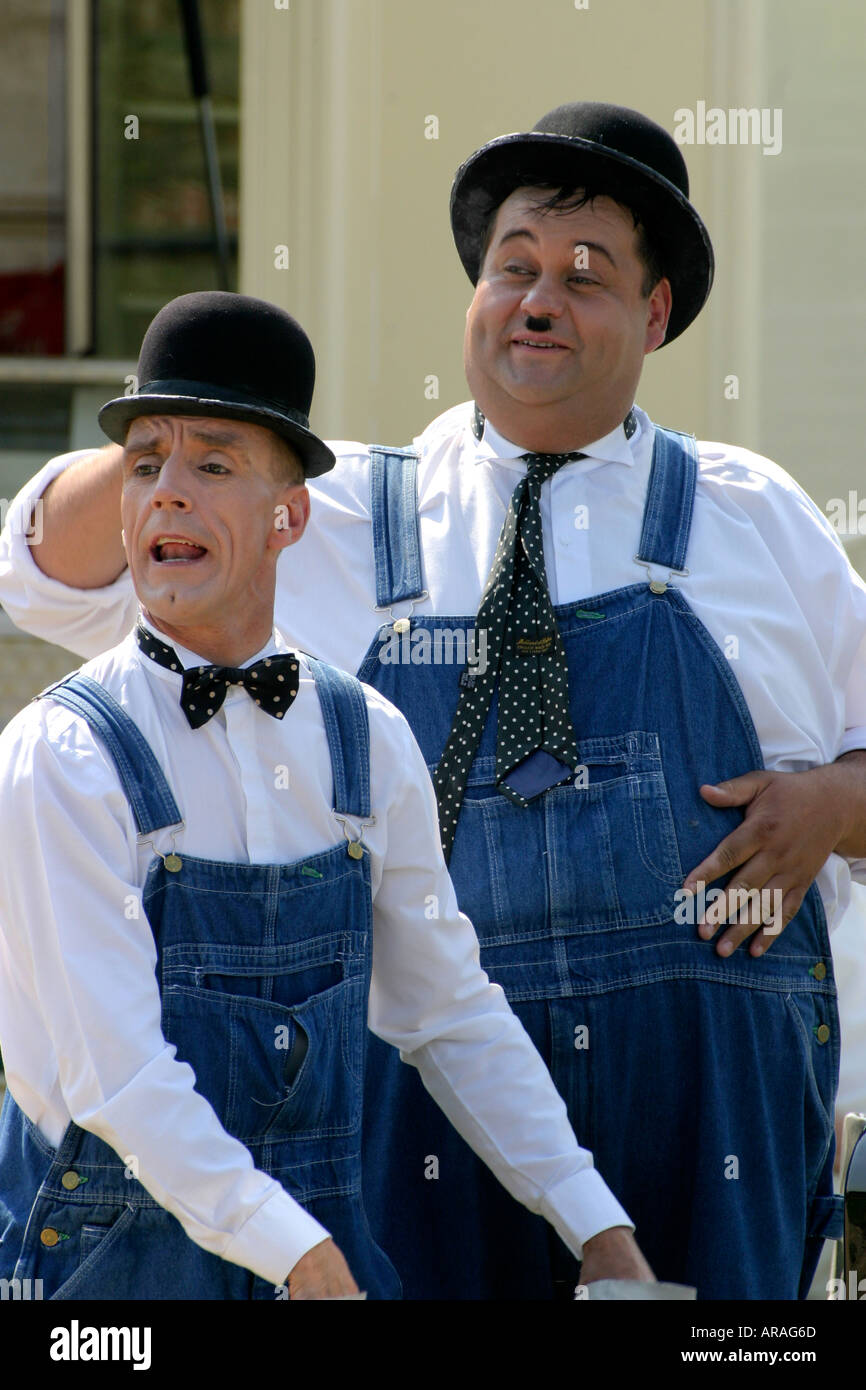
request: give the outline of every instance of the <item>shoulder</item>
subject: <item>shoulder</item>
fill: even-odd
[[[471,424],[473,403],[466,400],[448,409],[433,419],[413,441],[413,445],[422,455],[451,445],[464,434]]]
[[[435,418],[411,441],[387,440],[365,445],[357,441],[329,440],[328,445],[335,454],[336,463],[333,469],[307,484],[315,505],[319,502],[331,508],[347,507],[351,510],[360,509],[369,516],[370,458],[373,449],[413,450],[422,458],[451,445],[465,430],[472,408],[472,402],[464,402],[447,410]]]
[[[749,521],[757,527],[826,542],[844,557],[844,549],[829,518],[790,473],[774,461],[747,448],[719,441],[697,440],[699,459],[697,489],[698,506],[709,506],[734,520]]]
[[[707,487],[722,489],[745,496],[761,495],[780,504],[794,505],[810,512],[818,510],[803,487],[778,463],[745,447],[721,442],[700,440],[698,444],[699,458],[699,481]]]
[[[86,719],[51,697],[50,686],[43,695],[34,699],[14,716],[0,734],[0,784],[6,789],[26,778],[49,779],[81,790],[83,795],[101,795],[117,781],[113,762]],[[121,705],[125,703],[125,686],[136,663],[130,659],[129,638],[125,642],[77,669],[103,685]]]
[[[330,440],[326,442],[334,454],[337,461],[332,469],[316,478],[307,481],[307,486],[315,508],[320,502],[326,505],[336,505],[360,495],[369,477],[369,446],[358,441]]]
[[[34,701],[13,717],[0,734],[0,824],[14,825],[20,808],[33,802],[41,817],[48,818],[51,807],[59,801],[73,815],[75,803],[104,802],[120,787],[113,763],[85,719],[47,697]],[[62,836],[63,825],[55,825],[55,831]]]

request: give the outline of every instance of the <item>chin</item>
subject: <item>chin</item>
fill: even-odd
[[[188,596],[174,592],[161,592],[157,595],[148,595],[146,591],[139,591],[138,597],[152,618],[158,622],[163,622],[174,626],[180,623],[200,621],[200,605],[190,600]]]
[[[511,401],[519,405],[555,407],[568,402],[575,393],[575,389],[564,389],[560,384],[555,390],[549,381],[547,382],[523,382],[515,383],[507,393]]]

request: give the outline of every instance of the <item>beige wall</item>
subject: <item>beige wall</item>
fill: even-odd
[[[704,90],[708,52],[702,0],[659,0],[652,6],[591,0],[588,12],[560,0],[479,0],[468,6],[456,0],[294,0],[288,13],[252,1],[246,5],[242,35],[242,288],[278,299],[301,317],[317,344],[321,370],[315,417],[328,436],[405,441],[443,407],[466,398],[461,353],[463,318],[472,292],[452,243],[447,206],[454,170],[473,149],[495,135],[530,126],[550,106],[579,96],[633,103],[669,126],[674,107]],[[664,418],[682,421],[684,399],[693,424],[703,388],[694,339],[706,332],[696,328],[687,344],[672,346],[665,372],[654,372],[649,405]],[[672,53],[654,65],[634,60],[651,49],[657,27],[667,31],[684,23],[681,45],[693,57],[687,83],[676,84],[680,58]],[[280,242],[290,247],[290,270],[274,270],[273,247]],[[628,53],[623,52],[622,9],[634,18]],[[425,378],[439,377],[439,402],[425,398]],[[424,138],[428,116],[439,119],[438,139]]]
[[[862,260],[863,187],[866,39],[860,0],[831,0],[823,7],[792,0],[589,0],[587,9],[559,0],[291,0],[291,9],[245,0],[242,35],[242,289],[285,303],[311,331],[321,364],[314,419],[326,436],[404,443],[441,409],[467,397],[461,362],[462,322],[471,292],[451,241],[447,202],[455,168],[474,148],[495,135],[529,127],[550,106],[581,97],[637,106],[673,132],[677,108],[782,108],[782,150],[767,156],[759,145],[686,146],[694,201],[710,228],[717,254],[716,286],[698,323],[646,365],[638,400],[661,422],[766,451],[794,473],[821,503],[860,482],[859,462],[848,444],[858,406],[865,300]],[[290,269],[274,269],[275,245],[289,245]],[[725,399],[725,376],[739,377],[739,400]],[[439,401],[425,398],[425,378],[439,377]],[[438,140],[425,139],[425,119],[438,117]]]

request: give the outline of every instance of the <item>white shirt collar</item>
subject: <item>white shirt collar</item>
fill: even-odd
[[[182,671],[195,666],[211,665],[210,660],[171,640],[167,634],[159,632],[140,609],[138,618],[143,628],[174,649],[181,663],[181,672],[175,673],[153,661],[147,660],[145,664],[148,669],[165,679],[174,679],[182,675]],[[257,661],[275,653],[284,653],[289,651],[289,647],[277,630],[273,629],[271,637],[259,651],[241,663],[240,669],[246,668]]]
[[[602,438],[582,446],[579,451],[587,455],[587,461],[575,461],[586,468],[590,459],[599,462],[618,462],[634,467],[632,447],[640,439],[642,431],[640,415],[635,409],[635,417],[638,421],[638,427],[630,440],[626,438],[622,423]],[[485,419],[483,435],[480,441],[476,440],[472,428],[472,407],[466,425],[475,445],[477,460],[517,458],[528,451],[527,447],[513,443],[498,432],[489,420]]]

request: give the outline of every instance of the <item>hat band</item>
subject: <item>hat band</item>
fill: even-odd
[[[202,401],[219,402],[278,413],[296,423],[305,429],[309,429],[309,416],[280,402],[237,391],[220,385],[181,379],[157,379],[141,385],[133,397],[165,396],[191,397]]]

